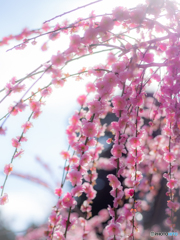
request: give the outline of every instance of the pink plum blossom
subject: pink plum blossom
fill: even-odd
[[[70,36],[70,46],[73,46],[77,48],[80,44],[81,42],[81,37],[79,35],[73,34],[75,35]]]
[[[116,189],[117,188],[121,185],[121,184],[117,178],[117,177],[112,174],[109,174],[107,177],[110,182],[110,185],[111,187]]]
[[[134,10],[130,12],[131,21],[134,23],[139,24],[142,20],[144,16],[145,12],[143,8],[142,7],[138,7],[140,8],[137,8]]]
[[[75,201],[70,193],[66,193],[63,198],[62,201],[64,207],[69,208],[74,206]]]
[[[6,133],[7,128],[4,128],[0,127],[0,135],[5,135]]]
[[[176,157],[175,156],[172,152],[169,152],[164,154],[164,158],[166,162],[170,163],[174,161]]]
[[[86,90],[88,93],[93,92],[95,92],[95,85],[92,83],[90,82],[86,84]]]
[[[85,155],[84,153],[80,159],[80,165],[84,166],[85,165],[89,164],[90,160],[91,162],[91,156],[90,158],[89,153],[86,152]]]
[[[27,121],[29,122],[27,122],[21,126],[24,130],[22,131],[25,133],[26,133],[28,129],[29,129],[33,126],[31,122]]]
[[[138,137],[132,137],[129,141],[131,148],[135,149],[140,146],[140,141]]]
[[[120,229],[119,224],[114,223],[110,223],[106,228],[108,232],[108,233],[110,236],[114,235],[112,236],[116,236],[120,233]]]
[[[115,74],[111,73],[107,73],[104,77],[103,79],[105,80],[103,81],[109,85],[109,87],[115,87],[116,85],[116,80],[117,78]]]
[[[118,73],[118,74],[122,72],[125,68],[126,66],[124,62],[116,62],[118,63],[114,63],[112,66],[112,72],[114,73]]]
[[[129,15],[128,10],[122,7],[116,7],[112,12],[113,16],[116,20],[121,21],[125,20],[129,18]]]
[[[62,232],[58,231],[55,231],[54,235],[53,236],[53,240],[65,240],[65,238]]]
[[[170,189],[174,189],[175,185],[176,187],[177,182],[178,181],[174,179],[170,179],[167,184],[167,185]]]
[[[84,189],[82,185],[77,185],[79,186],[74,187],[71,192],[73,196],[75,196],[80,197],[82,194]]]
[[[78,171],[75,170],[71,171],[68,175],[68,177],[72,185],[73,186],[77,185],[81,185],[82,181],[82,174]]]
[[[52,89],[53,88],[49,87],[44,89],[41,91],[41,96],[45,97],[50,95],[52,93]]]
[[[61,151],[61,153],[60,153],[63,159],[69,159],[70,157],[70,155],[68,151]]]
[[[115,56],[111,51],[108,55],[107,60],[107,64],[109,65],[111,65],[118,60],[116,58]]]
[[[83,132],[86,137],[94,137],[97,133],[96,127],[95,123],[91,122],[87,122],[84,126],[83,128]]]
[[[55,85],[56,88],[61,87],[63,87],[65,82],[65,81],[58,77],[57,78],[53,78],[52,80],[52,84]]]
[[[126,102],[123,97],[117,96],[115,96],[112,101],[112,102],[114,106],[117,110],[124,110],[126,106]]]
[[[72,218],[68,223],[68,228],[66,229],[70,230],[72,226],[76,223],[77,219],[76,218]],[[66,227],[68,218],[67,220],[67,218],[63,218],[61,222],[61,224],[65,229]]]
[[[88,103],[88,107],[89,107],[91,113],[98,113],[99,112],[101,108],[101,104],[100,101],[96,100],[93,101]]]
[[[15,154],[13,158],[20,157],[21,157],[21,156],[24,152],[25,151],[21,149],[20,151]]]
[[[129,189],[125,189],[125,193],[126,197],[132,197],[134,194],[134,189],[130,188]]]
[[[102,31],[105,31],[112,30],[114,26],[114,22],[113,21],[110,17],[104,16],[103,16],[100,23],[100,27]]]
[[[5,165],[4,169],[4,173],[7,175],[8,175],[12,172],[13,168],[13,167],[12,163]]]
[[[144,62],[150,63],[154,61],[154,54],[150,53],[146,53],[143,59],[143,61],[146,61]]]
[[[30,103],[30,107],[33,112],[38,111],[40,108],[40,104],[41,106],[40,102],[35,101],[31,101]]]
[[[16,148],[19,148],[21,145],[19,141],[17,139],[13,138],[12,141],[12,146]]]
[[[4,194],[1,198],[0,196],[0,205],[3,205],[7,203],[8,201],[8,196],[5,192]]]
[[[173,210],[175,213],[180,207],[180,203],[176,202],[173,202],[169,200],[167,204],[169,208]]]
[[[57,55],[53,55],[51,59],[52,65],[58,66],[63,65],[65,61],[65,56],[64,58],[63,54],[59,53]]]
[[[8,111],[11,115],[16,116],[18,113],[19,112],[17,107],[15,106],[10,106],[8,109]]]
[[[77,101],[81,106],[85,104],[86,100],[86,95],[82,95],[78,97]]]
[[[59,188],[55,189],[55,194],[60,197],[61,196],[63,191],[62,192],[62,188]]]
[[[113,156],[118,158],[122,156],[122,153],[126,154],[126,150],[125,150],[123,145],[121,144],[117,145],[119,144],[115,144],[112,149],[111,152]]]

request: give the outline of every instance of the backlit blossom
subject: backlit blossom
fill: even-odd
[[[107,60],[107,64],[109,65],[111,65],[118,60],[116,58],[115,56],[111,51],[108,55]]]
[[[78,153],[86,152],[88,150],[88,146],[84,144],[77,144],[76,149]]]
[[[39,110],[41,104],[40,103],[40,102],[35,101],[31,101],[30,103],[30,107],[33,112],[37,111],[38,110]]]
[[[55,194],[60,197],[62,194],[62,188],[59,188],[55,189]]]
[[[24,111],[27,105],[28,104],[23,103],[23,101],[21,101],[17,103],[16,107],[20,112]]]
[[[20,151],[15,154],[13,158],[20,157],[21,157],[21,156],[24,152],[25,151],[21,149]]]
[[[57,78],[52,79],[52,84],[56,86],[55,87],[59,88],[57,87],[63,87],[65,82],[65,81],[57,77]]]
[[[18,113],[19,112],[17,107],[15,106],[10,106],[8,109],[8,111],[11,115],[16,116]]]
[[[13,168],[13,165],[12,164],[9,164],[5,165],[4,169],[4,173],[7,175],[8,175],[12,172]]]
[[[98,33],[98,32],[96,28],[89,27],[85,32],[84,35],[83,42],[84,44],[88,44],[92,42],[96,41]]]
[[[4,128],[0,127],[0,135],[5,135],[6,133],[7,128]]]
[[[53,240],[65,240],[64,234],[58,230],[57,232],[56,230],[53,236]]]
[[[167,184],[168,187],[172,189],[174,189],[175,185],[177,184],[177,180],[173,179],[170,179]]]
[[[76,223],[77,219],[76,218],[72,218],[68,223],[68,228],[66,229],[70,230],[72,226]],[[63,218],[61,222],[61,225],[65,228],[66,228],[67,222],[67,218]]]
[[[113,188],[118,188],[121,184],[115,175],[111,174],[110,173],[107,177],[110,183],[110,186]]]
[[[64,160],[65,159],[69,159],[70,157],[70,155],[68,151],[61,151],[61,153],[60,153]]]
[[[50,95],[52,93],[52,89],[53,88],[49,87],[44,89],[41,91],[41,96],[45,97]]]
[[[122,21],[128,19],[129,15],[128,10],[122,7],[117,7],[112,11],[113,17],[117,20]]]
[[[56,223],[57,225],[57,221],[58,222],[60,217],[57,215],[55,211],[53,211],[50,216],[49,219],[51,222],[51,223],[55,225]]]
[[[108,85],[104,82],[106,81],[100,81],[96,83],[96,86],[98,90],[97,89],[98,92],[101,96],[108,92]]]
[[[128,197],[132,197],[134,194],[134,189],[130,188],[131,189],[125,189],[125,196]]]
[[[42,25],[42,29],[46,32],[51,28],[49,26],[48,23],[45,23]]]
[[[95,124],[91,122],[87,122],[84,126],[83,128],[83,132],[86,137],[94,137],[95,136],[97,132]]]
[[[145,12],[143,8],[142,7],[138,7],[140,8],[137,8],[134,10],[130,12],[131,21],[134,23],[139,24],[143,19]]]
[[[77,156],[73,156],[69,158],[69,163],[72,164],[77,163],[79,159]]]
[[[23,91],[25,89],[25,85],[22,85],[19,84],[15,85],[12,89],[12,90],[14,93]]]
[[[109,87],[114,87],[116,84],[116,75],[112,73],[109,73],[105,75],[104,78],[104,82],[108,84]]]
[[[89,154],[90,153],[87,153],[83,154],[80,160],[80,165],[84,166],[85,165],[89,164],[90,160],[91,162],[91,158]]]
[[[80,197],[82,194],[84,189],[82,185],[77,185],[79,186],[74,187],[71,192],[73,196],[75,196]]]
[[[64,54],[58,53],[57,55],[53,55],[51,59],[52,65],[59,66],[64,64],[65,60],[64,56],[62,55]]]
[[[101,104],[98,100],[94,100],[94,101],[88,103],[89,108],[91,113],[98,113],[99,112],[101,108]]]
[[[146,61],[144,62],[150,63],[154,61],[154,54],[150,53],[146,53],[143,59],[143,61]]]
[[[122,72],[125,68],[126,67],[124,62],[116,62],[118,63],[114,63],[112,66],[112,69],[113,73],[118,73]]]
[[[175,46],[170,46],[166,52],[166,55],[170,58],[174,57],[174,55],[175,57],[178,52],[178,48]]]
[[[111,152],[113,156],[118,158],[122,156],[122,153],[124,153],[125,155],[126,151],[127,150],[125,150],[123,145],[121,144],[117,145],[119,144],[115,144],[112,149]]]
[[[119,197],[121,200],[124,195],[123,187],[120,185],[116,188],[113,188],[110,192],[110,193],[114,198],[118,197],[118,199]]]
[[[106,31],[114,29],[113,28],[114,24],[113,20],[109,17],[105,16],[103,16],[100,23],[100,29],[101,27],[102,31]]]
[[[78,97],[77,101],[81,106],[85,104],[86,100],[86,95],[82,95]]]
[[[125,99],[119,96],[115,96],[112,101],[112,102],[114,106],[117,110],[123,110],[126,106],[126,101],[124,100]]]
[[[23,136],[18,136],[16,137],[19,142],[26,142],[27,140],[27,138]]]
[[[89,72],[94,74],[94,75],[98,77],[102,77],[104,74],[104,70],[103,72],[104,66],[102,65],[97,65],[99,66],[95,66],[93,69],[89,70]]]
[[[133,137],[129,140],[130,146],[134,149],[135,149],[140,146],[140,142],[139,138],[135,137]]]
[[[165,153],[164,156],[165,161],[169,163],[173,162],[175,159],[175,155],[171,152],[167,152],[169,153]]]
[[[64,207],[68,208],[73,207],[74,203],[74,201],[75,201],[70,193],[66,193],[63,198],[62,201]]]
[[[5,192],[4,194],[1,198],[0,196],[0,205],[3,205],[7,203],[8,201],[8,196]]]
[[[31,122],[27,121],[29,122],[27,122],[21,126],[24,130],[22,131],[25,133],[26,133],[28,129],[29,129],[33,126]]]
[[[33,117],[31,118],[35,119],[39,117],[39,115],[43,112],[39,110],[41,109],[37,109],[33,114]]]
[[[75,170],[71,171],[68,175],[68,177],[72,185],[72,186],[79,185],[82,183],[82,174],[78,171]]]
[[[115,236],[119,234],[120,232],[120,228],[118,224],[114,223],[110,223],[106,228],[108,232],[108,233],[111,237],[112,235]]]
[[[91,83],[87,83],[86,86],[86,90],[88,93],[93,92],[95,92],[96,88],[95,90],[95,85],[94,84],[90,82]]]
[[[16,148],[19,148],[21,145],[19,141],[17,139],[13,138],[12,141],[12,146]]]
[[[176,202],[168,201],[168,204],[167,202],[168,207],[174,211],[175,213],[180,207],[180,203]]]
[[[114,204],[112,205],[116,208],[118,208],[118,206],[121,206],[123,202],[121,197],[118,197],[114,199]]]
[[[91,200],[89,199],[94,199],[96,196],[96,192],[93,188],[92,185],[88,184],[90,183],[85,183],[83,184],[84,192],[85,192],[88,199]]]
[[[81,37],[79,35],[73,34],[75,35],[70,36],[70,46],[73,46],[77,48],[80,44],[81,42]]]

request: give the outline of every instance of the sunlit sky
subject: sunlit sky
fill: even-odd
[[[50,184],[54,191],[55,183],[61,179],[61,167],[63,164],[59,154],[62,150],[66,150],[68,146],[65,133],[65,129],[68,124],[68,120],[75,110],[79,108],[76,99],[81,93],[85,93],[85,84],[88,82],[82,81],[77,82],[73,79],[69,79],[63,88],[55,89],[50,97],[46,99],[46,104],[43,108],[43,113],[38,119],[32,121],[34,127],[26,134],[28,142],[21,144],[25,152],[22,157],[15,160],[13,164],[14,171],[25,174],[30,174],[35,177],[38,177]],[[55,197],[49,190],[30,182],[10,175],[4,192],[9,194],[9,203],[0,207],[5,222],[7,222],[12,230],[17,231],[21,231],[27,228],[30,223],[40,224],[47,220],[51,208],[56,201]],[[86,0],[68,0],[64,1],[60,0],[33,0],[29,1],[19,0],[7,0],[9,1],[0,0],[0,39],[11,34],[19,34],[25,26],[31,29],[37,29],[42,26],[43,22],[57,15],[91,2]],[[36,46],[29,45],[27,49],[20,51],[13,50],[8,52],[6,50],[14,46],[17,42],[12,42],[7,46],[0,48],[0,90],[4,87],[5,83],[15,76],[19,79],[33,70],[42,63],[50,59],[51,55],[57,53],[57,50],[63,51],[68,46],[66,41],[62,39],[50,43],[50,47],[51,51],[43,52],[39,50],[45,40],[40,39]],[[9,163],[14,150],[11,144],[11,139],[21,134],[21,125],[28,119],[28,112],[24,112],[18,116],[9,118],[6,125],[8,129],[6,137],[0,137],[1,153],[0,170],[1,168],[0,184],[2,184],[5,176],[2,172],[5,164]],[[125,0],[127,1],[115,0],[105,0],[77,11],[54,21],[52,25],[65,19],[72,21],[80,17],[87,17],[91,11],[95,9],[96,14],[110,13],[115,6],[126,4],[127,7],[132,7],[136,4],[143,1]],[[6,113],[9,105],[21,98],[21,94],[14,94],[14,98],[8,97],[0,107],[1,118]],[[36,156],[39,156],[43,161],[49,165],[54,173],[55,180],[36,162]],[[78,61],[78,65],[85,65],[93,65],[102,61],[97,57],[94,59]],[[73,62],[67,69],[67,72],[76,73],[77,63]],[[47,84],[50,80],[46,76],[43,81]],[[1,94],[0,99],[5,95]]]

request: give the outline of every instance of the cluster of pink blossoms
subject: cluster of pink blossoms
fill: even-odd
[[[22,126],[22,134],[12,139],[12,145],[15,149],[10,163],[5,166],[4,171],[6,176],[1,190],[0,205],[6,204],[8,200],[8,194],[3,194],[7,180],[13,169],[12,164],[15,158],[23,153],[22,149],[18,151],[22,142],[28,141],[24,135],[32,126],[30,119],[37,119],[42,112],[43,99],[53,93],[53,87],[63,87],[68,78],[75,76],[77,80],[91,76],[95,82],[87,82],[86,89],[87,94],[83,94],[76,99],[81,108],[69,120],[69,125],[66,130],[69,146],[74,151],[61,151],[61,156],[65,164],[62,176],[61,185],[56,188],[55,193],[58,197],[57,203],[52,209],[45,235],[48,240],[80,239],[93,240],[99,239],[98,234],[105,240],[148,239],[149,233],[138,219],[138,214],[142,215],[143,211],[149,211],[157,196],[164,178],[166,179],[166,194],[168,198],[166,213],[168,217],[163,224],[172,232],[178,231],[176,227],[176,217],[175,212],[180,208],[178,190],[180,186],[180,173],[179,168],[180,144],[180,75],[179,58],[180,48],[179,39],[180,35],[179,18],[179,7],[175,2],[167,0],[147,0],[145,4],[140,4],[136,8],[128,9],[121,7],[117,7],[109,14],[96,16],[93,11],[87,19],[78,18],[76,22],[70,24],[66,21],[53,27],[47,22],[43,24],[42,29],[35,31],[24,30],[20,35],[6,37],[0,42],[0,46],[7,44],[11,39],[24,40],[14,49],[21,50],[27,47],[30,42],[34,45],[39,37],[47,35],[49,40],[41,46],[42,51],[48,50],[48,41],[54,41],[64,34],[69,35],[69,47],[63,52],[58,50],[56,54],[25,77],[19,80],[13,77],[3,90],[6,92],[0,103],[15,93],[24,93],[19,101],[9,107],[7,115],[1,118],[0,134],[5,135],[7,130],[4,126],[10,115],[15,116],[28,108],[31,112],[30,116]],[[92,204],[97,194],[95,187],[98,174],[97,169],[115,170],[116,174],[108,173],[107,178],[112,189],[109,193],[113,199],[112,204],[99,212],[97,216],[92,216]],[[64,73],[64,66],[74,60],[91,55],[101,53],[103,50],[108,52],[106,63],[92,66],[88,69],[84,67],[74,73]],[[111,155],[109,159],[99,158],[104,148],[101,139],[109,130],[113,136],[106,141],[111,145]],[[147,97],[147,89],[153,82],[157,82],[159,87],[152,97]],[[45,74],[49,74],[50,81],[48,85],[35,89],[36,82],[40,83]],[[112,121],[109,125],[100,123],[110,114],[115,114],[117,121]],[[66,181],[71,182],[72,188],[68,193],[63,188]],[[87,197],[78,209],[77,200],[83,194]],[[33,84],[27,88],[25,83],[29,78],[33,78]],[[155,225],[152,229],[161,231]],[[108,48],[98,51],[98,47]],[[32,34],[33,38],[27,38]],[[121,183],[120,178],[125,179]],[[162,21],[165,17],[166,23]]]

